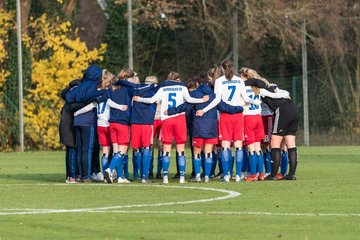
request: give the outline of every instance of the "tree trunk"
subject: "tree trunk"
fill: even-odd
[[[31,0],[22,0],[20,1],[21,7],[21,16],[22,34],[23,34],[27,32],[28,23],[29,17],[31,6]]]

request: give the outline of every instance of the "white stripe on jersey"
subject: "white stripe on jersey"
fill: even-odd
[[[245,104],[243,108],[244,108],[243,114],[246,115],[260,115],[262,110],[261,107],[261,105],[252,104],[246,103],[248,104]],[[251,86],[246,86],[245,89],[246,93],[245,93],[247,97],[254,100],[259,99],[260,99],[260,96],[258,95],[256,95]]]

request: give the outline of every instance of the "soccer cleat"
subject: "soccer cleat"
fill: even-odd
[[[206,176],[204,178],[205,183],[208,183],[209,182],[209,178],[210,177]]]
[[[186,183],[185,176],[180,176],[179,183],[181,184]],[[200,180],[201,182],[201,179]]]
[[[119,177],[117,181],[119,183],[130,183],[130,181],[125,178],[123,178]]]
[[[237,182],[238,183],[242,181],[241,177],[238,175],[236,175],[235,178],[235,182]]]
[[[113,180],[111,176],[110,168],[108,168],[104,171],[104,175],[106,176],[104,176],[108,184],[109,183],[113,183]]]
[[[104,177],[102,173],[100,172],[96,174],[94,173],[93,172],[92,178],[94,181],[99,182],[103,182],[104,181]]]
[[[220,179],[224,177],[223,173],[220,173],[216,175],[215,176],[214,178]]]
[[[245,179],[246,182],[253,182],[258,180],[257,175],[255,174],[252,175],[246,178]]]
[[[278,173],[277,176],[277,180],[282,180],[283,179],[283,175],[280,173]]]
[[[67,177],[66,182],[68,184],[77,184],[78,183],[75,179],[71,177]]]
[[[258,177],[259,182],[260,181],[264,181],[265,175],[264,173],[260,173]]]
[[[229,175],[227,175],[223,177],[222,181],[225,182],[230,182],[230,178]]]
[[[274,176],[269,175],[263,179],[267,181],[278,180],[277,177],[278,176]]]
[[[296,180],[296,175],[287,175],[282,179],[287,180]]]
[[[201,182],[201,175],[199,174],[197,174],[195,178],[195,182]]]
[[[168,176],[164,176],[163,179],[163,184],[168,184],[169,183],[168,178]]]
[[[153,182],[148,179],[144,178],[142,178],[141,181],[142,184],[148,184]]]

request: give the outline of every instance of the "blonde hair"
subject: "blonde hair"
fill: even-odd
[[[118,79],[122,80],[131,78],[135,76],[135,72],[131,69],[127,69],[129,68],[125,69],[122,69],[118,74]],[[119,89],[122,86],[113,86],[112,89],[115,90]]]
[[[103,69],[102,72],[102,76],[100,86],[99,86],[101,89],[108,88],[117,80],[115,76],[112,73],[105,69]]]
[[[147,76],[145,80],[145,83],[148,84],[155,83],[153,84],[158,84],[158,80],[156,76],[152,75],[151,76]]]

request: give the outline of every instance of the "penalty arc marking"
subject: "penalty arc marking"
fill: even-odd
[[[69,213],[92,212],[107,212],[119,209],[130,208],[150,207],[178,205],[181,204],[188,204],[210,202],[215,201],[219,201],[234,198],[240,196],[239,192],[229,190],[212,188],[199,187],[183,186],[175,186],[153,185],[115,185],[123,187],[147,187],[168,188],[189,189],[196,190],[213,191],[217,192],[226,193],[227,195],[219,197],[204,199],[184,201],[175,202],[155,203],[144,204],[124,205],[104,207],[94,208],[67,209],[31,209],[27,208],[19,209],[21,208],[5,209],[0,209],[0,216],[9,215],[33,215],[40,214],[63,213]],[[101,187],[114,185],[85,185],[78,185],[81,186],[101,186]],[[54,185],[58,185],[62,186],[67,184],[51,184]],[[41,185],[51,185],[49,184],[38,184]]]

